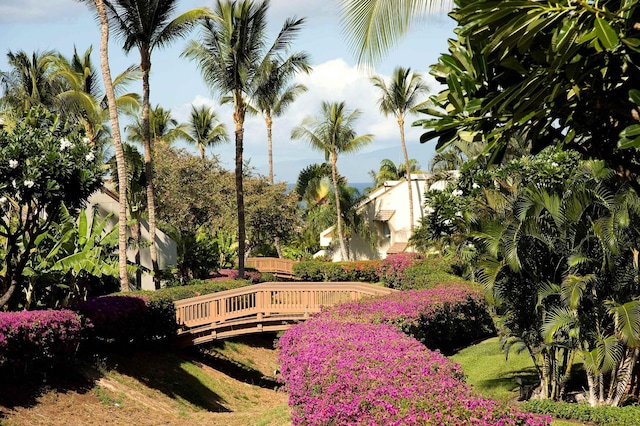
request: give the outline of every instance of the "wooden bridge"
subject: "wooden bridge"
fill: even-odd
[[[297,262],[289,259],[266,257],[253,257],[246,259],[245,265],[256,269],[260,272],[267,273],[272,273],[275,277],[289,279],[294,278],[293,265]]]
[[[331,283],[312,283],[308,282],[282,283],[273,282],[253,285],[177,301],[175,302],[177,319],[180,329],[178,334],[180,346],[194,345],[218,339],[252,333],[285,330],[298,321],[307,319],[309,315],[320,311],[322,306],[329,306],[342,302],[358,300],[365,297],[387,294],[395,291],[385,287],[357,282]]]

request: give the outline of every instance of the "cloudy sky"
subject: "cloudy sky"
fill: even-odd
[[[339,157],[338,167],[350,182],[369,182],[368,170],[378,168],[381,159],[388,158],[396,162],[402,161],[397,124],[393,117],[386,118],[378,112],[377,93],[369,81],[370,75],[358,68],[341,32],[337,14],[337,0],[272,0],[269,17],[270,40],[274,37],[285,19],[290,16],[307,17],[307,23],[294,45],[294,50],[304,50],[310,54],[313,70],[312,74],[299,76],[298,80],[309,88],[308,92],[299,97],[284,116],[274,120],[274,167],[277,180],[295,182],[299,171],[311,163],[323,161],[323,154],[312,150],[304,141],[290,141],[290,130],[305,117],[317,115],[322,101],[345,101],[348,108],[362,110],[362,115],[356,125],[357,132],[375,134],[374,142],[360,153]],[[23,50],[28,53],[54,49],[69,57],[73,54],[74,44],[81,54],[92,44],[94,49],[93,60],[99,65],[99,28],[86,6],[73,0],[0,0],[0,70],[7,70],[6,52]],[[233,127],[229,107],[220,107],[217,96],[209,90],[194,64],[179,57],[188,40],[178,40],[171,47],[153,52],[151,78],[151,103],[171,110],[176,120],[186,121],[192,104],[213,106],[231,133]],[[388,77],[396,66],[408,67],[423,74],[434,92],[439,89],[428,74],[429,65],[435,63],[440,53],[445,52],[447,39],[453,36],[454,22],[443,13],[436,13],[423,19],[376,69],[375,73]],[[248,118],[245,128],[245,156],[260,173],[267,174],[266,130],[262,118]],[[418,140],[421,129],[407,127],[408,154],[426,168],[433,153],[433,145],[421,145]],[[111,68],[114,75],[135,63],[139,63],[137,52],[133,51],[126,57],[117,41],[112,39],[110,45]],[[233,142],[208,150],[220,156],[226,167],[233,168]],[[196,7],[214,5],[211,0],[181,0],[180,11]],[[141,92],[141,84],[129,90]]]

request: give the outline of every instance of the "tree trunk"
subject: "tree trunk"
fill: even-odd
[[[595,407],[597,404],[597,400],[596,396],[598,392],[597,385],[596,375],[590,372],[588,370],[586,374],[587,378],[589,390],[589,394],[588,401],[590,405],[590,406]]]
[[[408,190],[409,215],[410,227],[410,232],[412,236],[414,229],[414,212],[412,184],[411,178],[410,163],[408,152],[406,147],[404,127],[404,119],[402,114],[399,114],[398,119],[398,123],[400,131],[401,144],[405,161],[406,175]]]
[[[141,234],[141,225],[139,219],[136,218],[131,225],[131,232],[133,240],[134,248],[134,260],[137,267],[135,281],[135,288],[139,290],[142,285],[142,271],[140,267],[141,265],[141,252],[140,248]]]
[[[151,65],[149,51],[141,51],[141,66],[143,85],[143,99],[142,118],[144,142],[144,156],[146,180],[147,203],[150,245],[150,251],[153,273],[153,278],[156,290],[160,288],[160,283],[158,259],[156,240],[156,219],[155,208],[154,181],[154,174],[152,158],[152,145],[150,127],[150,93],[149,76]]]
[[[265,118],[265,121],[267,129],[268,152],[269,174],[269,180],[270,184],[274,184],[273,160],[272,136],[272,127],[273,121],[271,115],[267,114]]]
[[[101,67],[107,100],[112,132],[118,177],[119,205],[118,221],[119,229],[119,237],[118,241],[119,253],[119,273],[121,285],[121,291],[129,291],[129,282],[127,270],[127,229],[126,194],[127,184],[125,158],[121,140],[119,121],[117,112],[116,101],[110,71],[108,52],[108,44],[109,32],[108,21],[106,11],[102,0],[93,0],[100,20],[101,30],[101,43],[100,47],[101,63]]]
[[[344,240],[342,228],[342,213],[340,203],[339,190],[337,168],[337,155],[334,150],[331,154],[332,178],[334,189],[335,194],[336,210],[337,222],[336,227],[337,235],[340,247],[342,260],[345,261],[349,259],[348,253],[346,247]]]
[[[627,355],[623,361],[621,368],[619,369],[619,373],[614,379],[612,376],[612,381],[616,381],[616,385],[614,389],[614,395],[611,401],[610,405],[614,406],[618,406],[626,392],[629,384],[630,384],[634,368],[640,353],[640,348],[633,348],[631,356]]]
[[[236,151],[235,166],[236,198],[237,203],[238,225],[238,279],[244,279],[245,247],[246,242],[245,219],[245,212],[243,186],[243,144],[244,106],[241,104],[236,106],[234,114]],[[243,102],[238,97],[236,102]]]

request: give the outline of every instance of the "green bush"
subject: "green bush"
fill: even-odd
[[[556,402],[549,400],[531,400],[522,404],[525,410],[533,413],[548,414],[554,417],[558,418],[578,420],[584,422],[592,422],[598,425],[617,426],[634,426],[640,424],[640,407],[636,405],[621,407],[602,406],[596,407],[592,407],[586,404]]]
[[[422,259],[408,266],[404,271],[404,275],[397,288],[401,290],[418,289],[423,289],[432,288],[436,283],[452,281],[452,280],[459,281],[460,278],[446,272],[448,269],[449,265],[441,261],[430,259]]]
[[[198,296],[242,287],[253,284],[249,280],[233,280],[211,281],[194,280],[189,285],[169,287],[153,291],[146,291],[142,290],[126,293],[126,295],[135,295],[142,296],[151,300],[167,299],[171,301],[175,301]],[[117,293],[121,295],[125,293]]]
[[[302,261],[293,265],[293,271],[296,277],[303,281],[329,282],[348,281],[373,282],[379,282],[376,271],[379,265],[379,261],[330,262],[313,260],[311,261]]]

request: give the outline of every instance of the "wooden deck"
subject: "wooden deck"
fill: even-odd
[[[395,291],[385,287],[357,282],[331,283],[315,283],[305,282],[285,283],[273,282],[253,285],[245,287],[182,300],[175,302],[177,319],[180,329],[178,334],[180,346],[188,346],[204,343],[212,340],[252,333],[287,330],[294,323],[307,319],[309,315],[320,311],[321,307],[378,295],[388,294]]]
[[[294,278],[293,266],[296,262],[292,260],[288,259],[265,257],[255,257],[251,258],[247,258],[244,265],[257,269],[259,272],[270,273],[279,278],[291,279]]]

